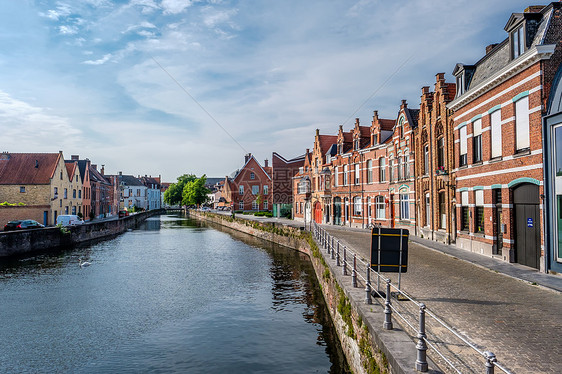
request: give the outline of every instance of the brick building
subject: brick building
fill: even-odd
[[[292,179],[298,172],[304,163],[304,155],[303,155],[287,160],[279,154],[273,151],[272,158],[272,205],[273,215],[276,217],[291,215],[291,212],[293,204]]]
[[[233,206],[234,210],[250,211],[270,210],[273,202],[271,191],[272,187],[271,168],[266,160],[263,168],[250,153],[245,156],[245,163],[241,169],[235,172],[233,178],[225,177],[224,198]]]
[[[538,268],[544,269],[543,186],[543,138],[542,119],[555,73],[560,63],[560,32],[561,26],[560,3],[552,3],[547,6],[531,6],[522,13],[513,13],[504,28],[507,34],[506,39],[499,44],[488,46],[485,55],[473,65],[457,64],[453,72],[456,79],[456,98],[446,106],[455,112],[453,116],[454,122],[457,217],[457,246],[463,249]]]
[[[433,92],[429,92],[429,87],[423,87],[421,98],[418,126],[414,133],[415,181],[417,216],[417,232],[420,236],[445,243],[454,242],[456,233],[455,220],[456,207],[454,185],[453,126],[452,112],[446,108],[446,104],[453,100],[455,95],[455,83],[445,83],[444,73],[437,74]]]

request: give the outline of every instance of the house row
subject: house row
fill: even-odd
[[[409,229],[411,234],[455,245],[461,249],[544,270],[562,271],[562,68],[562,4],[555,2],[545,6],[533,6],[510,16],[504,28],[507,36],[502,42],[488,46],[478,61],[470,65],[459,63],[453,69],[454,82],[446,82],[443,73],[437,74],[433,87],[422,87],[419,104],[412,108],[403,99],[393,118],[381,118],[375,110],[369,126],[362,126],[358,118],[348,132],[341,125],[336,135],[323,135],[317,129],[312,150],[306,150],[302,166],[293,177],[293,213],[296,220],[357,227],[383,226]]]
[[[4,152],[0,154],[0,203],[0,226],[14,219],[33,219],[47,226],[55,224],[58,215],[73,214],[81,216],[86,220],[116,215],[120,209],[136,207],[142,209],[160,209],[160,178],[127,176],[123,175],[105,175],[104,164],[100,169],[88,159],[82,159],[77,155],[72,155],[70,159],[65,160],[62,151],[55,153],[12,153]]]

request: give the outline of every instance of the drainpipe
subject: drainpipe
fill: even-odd
[[[361,170],[362,165],[363,167],[364,159],[364,154],[360,153],[360,178],[361,188],[362,206],[363,208],[365,207],[364,190],[364,181],[363,174],[364,174]],[[365,213],[366,209],[363,209],[362,208],[362,227],[364,230],[365,226]]]

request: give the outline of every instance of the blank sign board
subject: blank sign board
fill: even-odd
[[[398,272],[405,273],[407,270],[408,244],[409,231],[405,229],[377,228],[372,228],[371,253],[371,268],[376,271],[385,272]]]

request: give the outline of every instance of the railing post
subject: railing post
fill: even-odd
[[[370,266],[367,266],[366,279],[366,285],[365,289],[366,295],[366,301],[365,299],[366,304],[372,304],[371,292],[370,273]]]
[[[340,244],[338,240],[337,245],[336,262],[336,266],[340,266]]]
[[[334,254],[335,250],[334,241],[335,240],[333,236],[332,239],[332,249],[330,254],[331,256],[332,261],[335,257],[335,252]]]
[[[347,271],[346,254],[346,246],[344,246],[343,249],[343,264],[342,262],[343,270],[343,275],[346,276],[348,275]]]
[[[356,262],[356,254],[354,254],[353,257],[353,261],[352,278],[352,284],[355,289],[357,286],[357,279]]]
[[[488,351],[483,353],[486,355],[486,374],[494,374],[495,365],[493,364],[497,361],[496,359],[496,355],[491,352]]]
[[[391,290],[391,283],[390,279],[386,279],[386,292],[385,307],[384,312],[385,316],[385,320],[383,324],[383,328],[387,330],[392,330],[393,328],[392,317],[391,300],[390,296]]]
[[[428,365],[426,356],[427,346],[425,340],[426,336],[425,329],[425,312],[426,306],[422,302],[419,306],[420,312],[419,329],[418,336],[418,342],[416,346],[417,352],[417,359],[415,365],[416,370],[422,372],[428,372]]]

